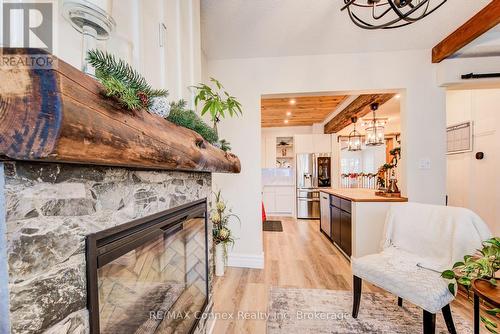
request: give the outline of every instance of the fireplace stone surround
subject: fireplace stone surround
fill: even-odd
[[[4,334],[7,325],[14,334],[35,333],[59,334],[68,333],[88,333],[89,321],[87,307],[85,248],[85,237],[90,234],[190,202],[211,197],[211,174],[200,172],[156,171],[109,167],[23,162],[0,162],[0,332]],[[209,238],[209,299],[206,311],[210,311],[212,306],[211,293],[212,289],[213,265],[211,232]],[[195,333],[206,333],[208,322],[201,320]]]

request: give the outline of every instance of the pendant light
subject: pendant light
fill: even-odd
[[[406,26],[426,17],[445,4],[448,0],[344,0],[344,5],[341,9],[342,11],[346,10],[353,23],[360,28],[372,30],[375,29],[392,29]]]
[[[354,130],[349,134],[348,139],[348,151],[359,151],[361,150],[362,138],[361,134],[357,131],[356,132],[356,127],[357,117],[352,117],[351,120],[354,126]]]
[[[385,138],[384,131],[385,133],[384,122],[376,120],[376,111],[378,110],[379,104],[377,103],[371,103],[371,109],[373,114],[373,118],[371,122],[369,127],[366,128],[366,140],[365,144],[368,146],[379,146],[385,144]]]

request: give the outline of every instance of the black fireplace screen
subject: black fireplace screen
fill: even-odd
[[[88,303],[91,334],[161,333],[189,333],[193,331],[207,303],[208,295],[208,270],[207,205],[205,199],[169,210],[91,235],[87,236],[87,269]]]

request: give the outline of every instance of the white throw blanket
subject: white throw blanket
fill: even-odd
[[[487,226],[478,215],[468,209],[415,203],[392,204],[386,219],[385,230],[382,248],[395,247],[419,256],[425,259],[420,265],[425,268],[431,269],[440,272],[451,268],[455,262],[463,260],[463,255],[475,253],[481,246],[481,242],[492,237]]]

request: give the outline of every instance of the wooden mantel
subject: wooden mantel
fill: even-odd
[[[225,152],[210,144],[194,131],[176,125],[146,111],[127,111],[114,101],[102,97],[103,87],[95,80],[65,62],[54,57],[55,61],[52,69],[37,70],[30,68],[0,66],[0,159],[101,165],[150,169],[213,172],[239,173],[241,169],[240,161],[235,155]],[[40,50],[28,49],[0,49],[0,55],[14,57],[25,54],[41,54]]]

